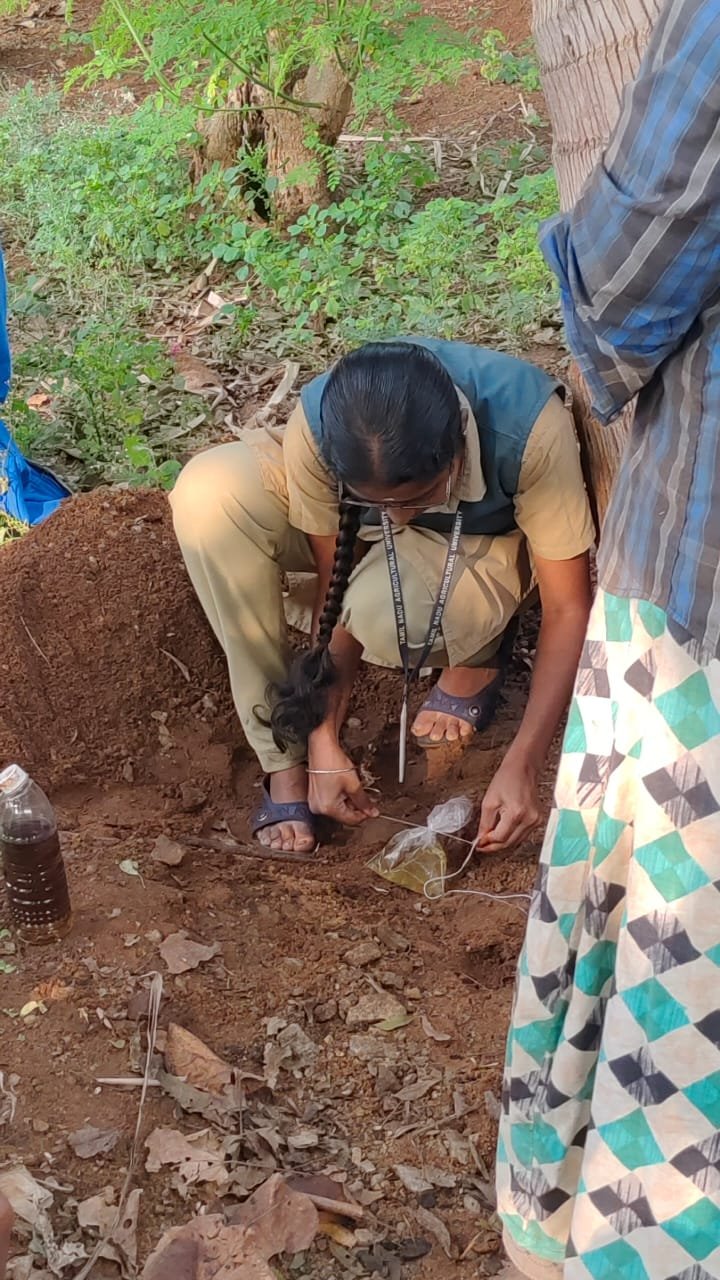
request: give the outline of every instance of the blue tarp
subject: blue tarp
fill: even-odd
[[[51,473],[27,460],[18,448],[4,422],[0,418],[0,511],[30,525],[35,525],[52,513],[70,493]],[[3,259],[0,251],[0,405],[8,398],[11,372],[11,363],[7,327],[7,293]]]

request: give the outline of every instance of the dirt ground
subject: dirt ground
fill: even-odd
[[[534,879],[538,842],[511,856],[479,860],[458,884],[462,892],[432,903],[380,879],[366,864],[398,828],[384,819],[324,846],[309,863],[272,862],[222,848],[229,835],[243,843],[248,812],[258,800],[258,773],[235,723],[222,660],[185,580],[162,495],[98,491],[73,501],[42,528],[1,552],[0,763],[18,757],[50,791],[58,810],[75,912],[74,930],[63,944],[16,950],[0,907],[0,1164],[22,1164],[51,1194],[55,1274],[75,1276],[98,1231],[78,1224],[78,1204],[112,1187],[116,1201],[127,1175],[140,1192],[136,1242],[141,1265],[166,1229],[188,1221],[200,1209],[226,1209],[274,1171],[324,1174],[364,1213],[278,1265],[278,1275],[340,1280],[371,1275],[417,1280],[493,1275],[500,1267],[498,1225],[493,1213],[492,1171],[503,1051],[526,899],[495,900],[482,894],[527,894]],[[500,716],[481,742],[456,759],[416,758],[402,792],[394,781],[398,679],[390,672],[367,671],[351,711],[348,742],[377,782],[383,815],[419,823],[435,802],[461,793],[481,797],[522,715],[536,625],[532,615],[525,622]],[[97,1082],[140,1075],[147,1046],[148,990],[153,972],[163,975],[158,1051],[183,1027],[208,1045],[244,1084],[242,1108],[200,1106],[171,1073],[150,1087],[134,1143],[141,1089]],[[0,73],[11,82],[58,74],[60,18],[38,15],[0,25]],[[471,81],[415,107],[417,129],[481,123],[504,106],[507,92]],[[216,1154],[208,1180],[187,1157],[146,1170],[147,1140],[156,1130],[177,1130]],[[27,1261],[44,1229],[16,1236],[15,1280],[47,1280],[42,1257]],[[487,20],[515,40],[527,35],[527,6],[500,0]],[[201,943],[195,966],[173,974],[167,939],[184,932],[178,946]],[[125,1274],[133,1275],[133,1218],[120,1251]],[[157,859],[159,836],[177,843],[171,865]],[[92,1276],[118,1276],[117,1263],[100,1260]],[[443,13],[465,12],[454,0],[439,0]],[[549,804],[554,755],[542,785]]]

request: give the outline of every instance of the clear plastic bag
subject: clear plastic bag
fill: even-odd
[[[457,797],[433,808],[424,827],[412,827],[395,835],[382,850],[371,859],[369,867],[385,879],[429,898],[442,897],[445,891],[445,880],[449,873],[456,874],[463,861],[467,861],[468,847],[464,842],[442,840],[448,836],[461,836],[470,828],[475,812],[475,804],[467,797]]]

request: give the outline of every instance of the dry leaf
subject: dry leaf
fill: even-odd
[[[111,1129],[104,1130],[88,1125],[68,1136],[68,1142],[76,1155],[82,1159],[88,1159],[107,1154],[112,1151],[120,1138],[119,1130]]]
[[[196,1088],[178,1077],[162,1071],[158,1071],[156,1077],[163,1090],[176,1101],[183,1110],[189,1113],[201,1115],[212,1124],[225,1129],[235,1127],[242,1112],[242,1090],[233,1086],[229,1087],[222,1096],[208,1093],[204,1090]]]
[[[165,1233],[143,1269],[142,1280],[216,1280],[219,1274],[230,1280],[276,1280],[275,1274],[257,1251],[250,1245],[246,1228],[226,1225],[222,1215],[204,1215]]]
[[[177,842],[164,835],[160,835],[155,842],[150,855],[152,860],[167,866],[180,866],[185,856],[185,849]]]
[[[56,1001],[62,1001],[68,998],[72,993],[72,987],[66,985],[57,979],[52,979],[45,982],[41,982],[32,992],[33,999],[39,1002],[44,1002],[48,1003]]]
[[[254,1249],[267,1260],[280,1253],[295,1253],[303,1251],[310,1246],[318,1230],[318,1212],[310,1199],[305,1195],[290,1188],[281,1174],[274,1174],[242,1205],[233,1211],[231,1221],[235,1224],[243,1225]]]
[[[30,1225],[41,1244],[49,1268],[57,1276],[62,1276],[63,1271],[83,1260],[86,1256],[83,1246],[77,1242],[68,1240],[58,1245],[47,1211],[53,1204],[53,1194],[38,1183],[24,1166],[19,1165],[0,1173],[0,1193],[6,1196],[18,1218]]]
[[[181,381],[182,389],[191,394],[199,394],[212,388],[223,389],[223,381],[218,373],[199,358],[189,354],[181,353],[174,357],[174,363],[176,371]]]
[[[174,1023],[168,1025],[165,1052],[165,1062],[170,1072],[196,1088],[220,1095],[233,1080],[233,1072],[230,1066],[224,1062],[198,1038],[184,1028]]]
[[[438,1042],[447,1042],[451,1040],[451,1036],[434,1028],[432,1024],[425,1014],[421,1014],[421,1024],[424,1032],[428,1038]]]
[[[421,1228],[438,1242],[449,1259],[453,1258],[453,1250],[452,1241],[448,1229],[438,1216],[423,1208],[419,1208],[414,1211],[416,1219]]]
[[[216,1184],[219,1188],[225,1186],[229,1179],[222,1152],[212,1136],[206,1132],[190,1136],[183,1135],[180,1131],[166,1128],[156,1128],[146,1140],[148,1155],[145,1166],[148,1172],[157,1172],[165,1165],[177,1165],[177,1176],[173,1183],[182,1196],[186,1196],[189,1187],[199,1182]],[[209,1145],[204,1147],[199,1144],[202,1139]]]
[[[405,1013],[405,1014],[393,1016],[377,1024],[376,1029],[385,1032],[391,1032],[404,1027],[413,1022],[415,1018],[414,1014]]]
[[[100,1238],[107,1237],[98,1256],[117,1263],[125,1276],[134,1275],[137,1267],[137,1223],[141,1193],[140,1189],[133,1190],[129,1194],[119,1221],[117,1221],[118,1209],[114,1202],[114,1190],[110,1185],[101,1193],[78,1203],[78,1223],[82,1228],[95,1230]]]
[[[285,365],[285,371],[282,379],[275,390],[270,397],[265,407],[267,409],[275,408],[281,404],[292,390],[300,371],[300,365],[296,362],[288,360]]]
[[[180,974],[196,968],[202,963],[208,961],[216,955],[219,950],[217,943],[209,946],[194,942],[189,939],[185,930],[167,936],[159,949],[162,958],[171,974]]]
[[[269,1039],[265,1046],[264,1057],[265,1078],[269,1087],[275,1090],[281,1069],[297,1072],[303,1071],[311,1065],[317,1053],[317,1046],[297,1023],[292,1023],[279,1030],[275,1039]]]
[[[441,1073],[437,1072],[433,1072],[429,1075],[422,1078],[415,1082],[404,1087],[394,1095],[402,1102],[418,1100],[427,1094],[434,1086],[440,1082],[442,1078]]]
[[[419,1195],[433,1189],[432,1183],[426,1179],[420,1170],[412,1166],[399,1164],[394,1166],[394,1170],[402,1185],[409,1191],[414,1194]]]

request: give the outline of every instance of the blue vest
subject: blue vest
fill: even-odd
[[[553,393],[562,390],[562,385],[539,368],[509,355],[474,345],[437,339],[399,339],[424,347],[434,354],[466,397],[473,412],[479,436],[482,465],[487,491],[481,502],[462,502],[464,533],[491,535],[507,534],[516,528],[514,501],[518,488],[521,466],[528,438],[539,415]],[[330,373],[315,377],[301,392],[301,403],[315,441],[320,445],[320,403]],[[453,515],[433,513],[413,520],[414,525],[446,532],[451,528]],[[369,512],[365,523],[378,524],[377,512]]]

